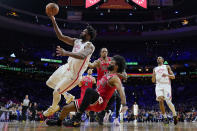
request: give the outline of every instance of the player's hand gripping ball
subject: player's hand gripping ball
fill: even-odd
[[[54,16],[58,14],[59,10],[59,8],[57,4],[53,3],[49,3],[48,5],[47,3],[46,10],[46,14],[49,16]]]

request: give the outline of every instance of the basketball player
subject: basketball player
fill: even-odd
[[[138,110],[138,106],[136,102],[135,102],[133,106],[134,119],[135,119],[134,121],[136,124],[137,120]]]
[[[103,76],[109,71],[107,69],[111,60],[111,57],[108,57],[108,49],[106,48],[102,48],[100,52],[100,57],[99,59],[94,61],[93,63],[89,63],[88,67],[89,66],[91,68],[96,68],[97,70],[97,75],[98,73],[97,79],[97,83],[102,77]],[[125,71],[124,71],[120,73],[118,73],[118,75],[120,78],[121,79],[125,80],[127,79],[127,75]]]
[[[97,90],[96,90],[89,88],[86,91],[83,99],[80,99],[74,101],[76,102],[72,102],[68,105],[64,106],[59,118],[59,120],[49,120],[47,121],[47,125],[52,125],[50,126],[57,125],[61,126],[64,119],[68,114],[71,111],[77,111],[77,114],[70,120],[64,123],[65,126],[73,126],[77,127],[80,126],[81,116],[82,114],[85,110],[90,111],[100,112],[106,108],[108,102],[116,89],[117,89],[120,95],[121,99],[121,103],[123,106],[121,111],[124,112],[129,108],[126,105],[126,100],[124,91],[123,91],[121,82],[118,76],[117,77],[117,73],[120,73],[124,71],[126,64],[124,58],[120,56],[117,55],[112,58],[112,59],[109,66],[108,67],[109,73],[103,76],[97,85]]]
[[[107,48],[102,48],[100,52],[100,57],[99,59],[94,61],[93,63],[89,63],[88,67],[89,66],[91,68],[96,68],[97,70],[97,75],[98,73],[97,79],[97,83],[102,77],[103,76],[109,71],[107,69],[111,60],[110,56],[109,58],[108,56],[108,52]]]
[[[80,98],[81,98],[85,97],[82,95],[84,95],[87,88],[93,88],[93,85],[96,84],[96,80],[92,75],[92,70],[94,69],[88,69],[87,74],[88,72],[88,75],[83,77],[79,84],[79,87],[81,87],[81,94]]]
[[[57,37],[62,41],[71,46],[73,46],[73,48],[72,52],[66,51],[62,48],[59,46],[57,46],[57,56],[69,56],[67,64],[65,64],[58,68],[50,77],[47,81],[46,84],[50,87],[54,89],[53,96],[53,101],[52,106],[51,106],[42,114],[47,117],[53,115],[57,110],[58,112],[59,108],[58,104],[61,99],[61,94],[63,94],[65,98],[67,103],[70,103],[74,98],[71,94],[66,93],[68,91],[75,87],[81,81],[82,75],[87,68],[91,56],[94,51],[95,47],[94,46],[90,41],[92,41],[96,36],[96,32],[92,26],[87,26],[87,28],[81,32],[80,37],[79,39],[75,38],[72,38],[68,36],[63,35],[59,28],[57,24],[54,16],[49,16],[53,24]]]
[[[83,77],[80,83],[79,82],[79,87],[81,87],[81,94],[80,98],[83,99],[85,92],[87,88],[91,88],[96,87],[96,79],[92,76],[93,70],[94,69],[88,69],[88,72],[87,70],[88,75]],[[90,123],[94,118],[94,112],[92,111],[88,112],[87,114],[90,118]]]
[[[109,58],[108,55],[108,49],[106,48],[102,48],[100,52],[100,58],[92,63],[89,63],[88,67],[89,66],[91,68],[96,68],[97,70],[98,77],[97,78],[97,83],[108,71],[108,67],[111,60],[110,56]],[[109,112],[110,108],[111,110],[112,105],[114,102],[115,100],[116,102],[116,117],[113,123],[116,125],[120,125],[118,118],[119,117],[119,113],[121,105],[120,102],[120,98],[119,94],[115,91],[113,95],[108,103],[108,105],[106,109],[106,110],[103,111],[98,114],[99,120],[100,121],[98,121],[100,125],[103,125],[103,117],[106,123],[107,122],[109,118],[110,113]],[[119,75],[120,79],[122,79],[126,80],[127,79],[127,75],[125,71],[122,73],[123,72],[119,73],[118,72],[118,77]]]
[[[96,84],[96,80],[92,75],[92,70],[94,69],[88,69],[87,73],[89,74],[85,76],[84,75],[78,86],[81,87],[81,93],[80,98],[82,98],[83,99],[85,92],[87,88],[93,88],[93,85]],[[75,112],[70,112],[71,115],[75,115]],[[92,116],[92,112],[89,112],[89,115]]]
[[[159,103],[160,109],[164,117],[164,124],[168,124],[169,122],[168,120],[165,112],[164,101],[165,100],[168,106],[172,112],[173,113],[174,123],[176,125],[178,121],[177,116],[177,112],[176,114],[175,108],[171,100],[172,99],[171,88],[171,79],[175,79],[175,76],[172,71],[169,65],[164,65],[164,60],[161,56],[157,58],[157,60],[158,66],[153,69],[153,73],[152,80],[153,83],[156,83],[156,87],[155,89],[156,95],[156,99]]]
[[[103,119],[105,123],[108,122],[110,114],[111,114],[110,110],[113,111],[114,109],[113,104],[114,106],[114,102],[116,102],[116,115],[114,120],[113,123],[115,126],[120,126],[119,118],[121,106],[121,101],[119,93],[116,91],[115,92],[108,103],[108,104],[105,110],[103,111],[102,111],[105,115]],[[127,79],[127,74],[125,71],[121,73],[118,73],[118,75],[121,81],[126,81]],[[124,87],[122,87],[123,89],[124,91]],[[103,116],[102,114],[101,116]]]

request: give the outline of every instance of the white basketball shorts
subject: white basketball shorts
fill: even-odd
[[[50,77],[47,81],[48,82],[46,82],[48,86],[56,90],[61,94],[72,89],[79,84],[80,81],[82,77],[81,75],[78,75],[78,72],[74,73],[69,69],[69,65],[67,64],[63,64],[65,65],[60,66]]]
[[[156,84],[155,93],[156,91],[156,100],[159,100],[157,98],[160,96],[165,96],[163,97],[167,100],[171,100],[172,97],[171,92],[171,85],[169,84]]]

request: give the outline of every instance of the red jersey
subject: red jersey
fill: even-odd
[[[85,92],[87,88],[92,88],[93,86],[93,79],[89,76],[85,76],[83,79],[81,89],[81,98],[83,98],[85,94]]]
[[[101,58],[98,59],[102,62],[101,63],[99,68],[97,68],[97,72],[98,76],[97,79],[97,83],[108,71],[108,69],[107,69],[111,60],[111,58],[109,57],[107,57],[107,62],[105,61]]]
[[[108,85],[108,81],[115,75],[117,74],[106,74],[106,76],[105,74],[99,82],[98,81],[98,85],[97,92],[98,92],[100,97],[99,98],[95,103],[89,105],[86,109],[88,111],[92,111],[99,112],[105,109],[108,103],[108,102],[112,96],[115,90],[116,90],[116,86],[112,87]],[[82,98],[75,100],[76,109],[78,110],[79,109],[81,104],[82,104],[83,98]]]
[[[105,75],[104,75],[100,81],[99,80],[97,90],[101,97],[102,97],[104,101],[108,102],[112,96],[114,92],[116,89],[115,85],[114,87],[113,87],[109,85],[108,86],[108,81],[114,76],[117,74],[107,74]]]

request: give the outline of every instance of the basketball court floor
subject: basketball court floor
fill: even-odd
[[[56,126],[52,127],[48,126],[44,123],[36,122],[24,122],[26,123],[20,122],[0,122],[0,131],[197,131],[197,123],[191,123],[186,122],[182,123],[178,123],[178,125],[174,126],[172,123],[167,126],[164,126],[163,123],[136,123],[138,124],[130,123],[121,123],[121,125],[119,126],[112,126],[114,125],[110,123],[106,123],[102,126],[100,126],[96,123],[82,123],[80,127],[79,128],[67,127],[61,126],[63,127],[58,127]]]

